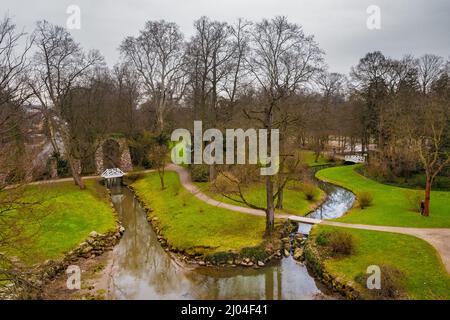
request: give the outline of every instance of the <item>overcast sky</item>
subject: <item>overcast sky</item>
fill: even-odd
[[[71,4],[78,5],[81,10],[81,30],[70,30],[76,40],[88,49],[95,48],[100,50],[111,67],[118,61],[119,55],[117,49],[124,36],[137,34],[147,20],[164,20],[176,22],[187,37],[191,36],[193,31],[192,24],[194,20],[203,15],[219,20],[232,22],[241,17],[254,21],[279,15],[286,15],[291,21],[302,25],[306,33],[314,35],[320,46],[326,53],[326,59],[331,71],[348,73],[351,66],[356,64],[361,57],[369,51],[378,50],[391,57],[400,57],[408,52],[417,56],[427,53],[435,53],[448,58],[450,54],[450,1],[445,0],[286,0],[102,0],[27,0],[0,0],[0,14],[7,14],[12,17],[17,26],[31,32],[37,20],[45,19],[53,23],[65,26],[68,16],[66,9]],[[381,10],[381,30],[369,30],[365,24],[369,15],[366,11],[370,5],[377,5]]]

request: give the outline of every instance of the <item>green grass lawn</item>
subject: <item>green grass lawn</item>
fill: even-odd
[[[34,205],[31,213],[17,211],[10,214],[24,214],[23,223],[27,234],[33,235],[32,239],[23,250],[12,250],[11,254],[16,255],[25,262],[30,264],[42,262],[47,259],[55,259],[61,257],[64,252],[70,251],[86,239],[93,230],[102,233],[115,229],[116,223],[116,218],[110,207],[107,190],[96,181],[92,180],[85,180],[86,190],[81,190],[71,182],[65,182],[28,186],[25,191],[22,201],[31,202],[39,202],[39,205]]]
[[[139,197],[149,207],[153,210],[152,215],[158,217],[161,225],[161,231],[171,246],[179,250],[184,250],[188,253],[195,253],[209,254],[219,252],[238,251],[244,247],[258,246],[262,241],[265,228],[265,218],[253,216],[227,210],[209,205],[198,199],[181,186],[177,172],[166,172],[165,179],[166,189],[161,191],[158,174],[150,173],[143,178],[133,183],[132,186]]]
[[[367,267],[371,265],[389,265],[397,268],[405,275],[402,284],[409,298],[414,299],[450,299],[450,278],[434,248],[423,240],[411,236],[391,233],[333,227],[329,226],[318,226],[313,228],[312,237],[322,232],[338,229],[352,234],[355,241],[355,252],[351,255],[346,257],[330,258],[325,261],[325,267],[332,274],[342,279],[344,283],[352,281],[358,289],[363,290],[363,286],[354,278],[366,273]]]
[[[286,186],[283,195],[284,198],[283,203],[283,209],[278,211],[286,212],[291,214],[303,216],[313,210],[325,199],[326,195],[324,191],[317,187],[315,189],[316,195],[315,199],[311,201],[307,200],[305,194],[299,189],[300,185],[299,182],[289,182]],[[250,203],[262,207],[266,207],[266,194],[265,187],[263,184],[259,184],[243,189],[243,193],[246,200]],[[211,190],[209,182],[194,182],[200,190],[212,198],[222,202],[242,206],[247,206],[243,203],[237,202],[221,194]],[[232,195],[233,198],[237,200],[242,200],[236,195]]]
[[[380,177],[371,177],[369,173],[365,172],[362,170],[357,170],[362,174],[379,182],[385,184],[404,188],[417,189],[424,189],[426,184],[426,177],[425,173],[416,173],[407,178],[403,177],[394,177],[389,180],[385,180]],[[436,176],[433,185],[433,190],[446,191],[450,191],[450,176]]]
[[[356,205],[344,216],[336,220],[343,222],[365,224],[393,226],[418,227],[450,227],[450,192],[438,191],[431,191],[430,217],[422,217],[418,212],[413,210],[413,206],[408,199],[412,194],[417,194],[424,198],[423,191],[403,188],[382,184],[358,174],[354,169],[361,165],[354,165],[352,166],[344,166],[329,168],[319,171],[316,175],[319,179],[333,183],[344,187],[356,193],[364,191],[370,192],[373,196],[373,204],[365,209],[361,209]]]
[[[325,165],[330,163],[326,156],[320,155],[317,162],[315,160],[315,154],[313,151],[307,150],[302,150],[300,151],[302,158],[302,162],[308,166],[311,167]]]

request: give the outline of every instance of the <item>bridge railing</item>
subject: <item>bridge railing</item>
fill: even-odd
[[[365,163],[366,161],[366,155],[346,155],[344,158],[344,160],[348,162],[359,163]]]
[[[102,177],[106,179],[117,178],[122,177],[124,176],[124,172],[118,168],[110,168],[112,169],[108,169],[104,170],[100,177]]]

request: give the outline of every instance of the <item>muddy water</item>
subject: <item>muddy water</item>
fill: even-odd
[[[113,264],[110,285],[110,296],[114,299],[319,299],[328,298],[302,263],[296,261],[291,257],[285,258],[261,269],[233,268],[190,268],[182,265],[174,260],[160,245],[152,228],[146,220],[144,211],[129,190],[125,187],[115,186],[112,190],[112,198],[126,231],[113,253]]]

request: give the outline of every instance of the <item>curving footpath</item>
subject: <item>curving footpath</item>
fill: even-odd
[[[348,228],[360,229],[385,232],[398,233],[414,236],[422,239],[428,242],[437,250],[448,273],[450,274],[450,228],[412,228],[402,227],[382,226],[355,224],[336,222],[296,216],[282,213],[277,213],[275,218],[288,219],[298,222],[310,224],[320,224]],[[178,173],[182,186],[196,197],[201,200],[210,205],[215,206],[242,213],[265,217],[265,211],[254,209],[230,204],[215,200],[205,194],[197,187],[192,182],[188,170],[178,165],[170,164],[165,169],[169,171],[174,171]]]
[[[450,274],[450,228],[415,228],[353,224],[302,217],[283,213],[276,213],[275,218],[286,219],[302,223],[311,224],[320,224],[348,228],[387,232],[404,234],[414,236],[423,239],[432,245],[436,250],[440,256],[443,263],[448,273]],[[196,186],[192,183],[189,171],[183,167],[173,164],[168,164],[165,170],[174,171],[178,173],[182,186],[196,197],[206,203],[210,205],[234,211],[257,216],[265,217],[265,211],[230,204],[218,201],[206,195]],[[73,181],[73,178],[65,178],[61,179],[40,181],[29,183],[30,185],[43,184],[67,181]],[[101,176],[87,176],[82,179],[97,179]],[[145,170],[140,173],[148,173],[153,172],[156,170]]]

